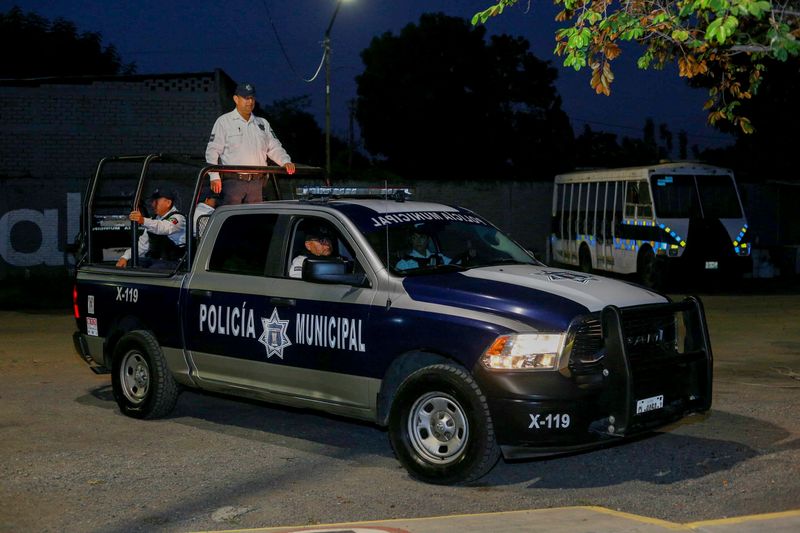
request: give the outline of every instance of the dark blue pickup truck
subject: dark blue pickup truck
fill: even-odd
[[[386,427],[396,456],[414,478],[433,483],[459,483],[474,480],[488,472],[500,457],[522,458],[588,448],[652,430],[692,413],[707,411],[711,406],[712,356],[702,305],[695,297],[678,302],[627,282],[545,266],[488,221],[469,210],[444,204],[410,201],[406,189],[302,188],[300,198],[217,208],[199,240],[187,223],[186,256],[169,268],[115,267],[106,231],[110,214],[97,214],[104,201],[95,182],[88,191],[84,208],[83,241],[74,289],[77,349],[93,368],[110,371],[115,397],[123,414],[138,418],[157,418],[170,413],[182,388],[196,388],[354,417]],[[135,247],[139,229],[123,217],[115,219],[123,246]],[[226,167],[201,166],[193,193],[196,197],[206,174]],[[140,180],[129,201],[137,205],[144,186]],[[328,253],[311,253],[320,242]]]

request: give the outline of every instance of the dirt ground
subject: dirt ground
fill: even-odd
[[[690,418],[653,436],[603,450],[543,460],[501,463],[487,476],[471,487],[434,487],[411,481],[393,457],[385,432],[373,426],[319,414],[193,392],[184,392],[172,417],[156,421],[140,421],[121,416],[111,395],[109,375],[94,375],[74,352],[71,337],[75,322],[67,312],[0,311],[0,531],[183,531],[308,524],[582,505],[594,505],[679,522],[800,509],[800,294],[768,294],[704,296],[715,360],[714,406],[709,414]]]

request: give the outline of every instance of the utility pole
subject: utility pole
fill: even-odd
[[[331,53],[330,34],[337,15],[343,0],[337,0],[335,9],[324,35],[323,46],[324,47],[326,76],[325,99],[326,106],[325,113],[325,148],[326,156],[325,173],[326,185],[331,185],[331,160],[330,137],[331,133],[330,100],[331,66],[330,59]]]

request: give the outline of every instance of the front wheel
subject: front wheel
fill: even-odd
[[[138,330],[127,333],[120,341],[115,351],[112,368],[112,387],[115,398],[123,414],[136,418],[146,419],[163,417],[170,413],[176,404],[179,393],[179,388],[167,366],[158,342],[152,334],[143,330]]]
[[[399,387],[390,413],[389,424],[389,437],[396,455],[411,476],[425,482],[437,484],[452,484],[472,481],[486,474],[499,459],[500,453],[486,399],[474,380],[464,368],[453,364],[440,364],[423,368],[410,375]]]

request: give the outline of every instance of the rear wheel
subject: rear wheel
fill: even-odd
[[[464,368],[453,364],[442,364],[424,367],[410,375],[399,387],[390,413],[389,424],[389,435],[392,446],[399,460],[412,477],[429,483],[440,484],[452,484],[472,481],[484,475],[494,466],[500,455],[486,399],[474,380]]]
[[[123,414],[136,418],[150,419],[163,417],[170,413],[176,404],[179,393],[179,388],[167,366],[158,342],[152,334],[142,329],[127,333],[118,343],[113,360],[112,377],[112,386],[115,398]]]

